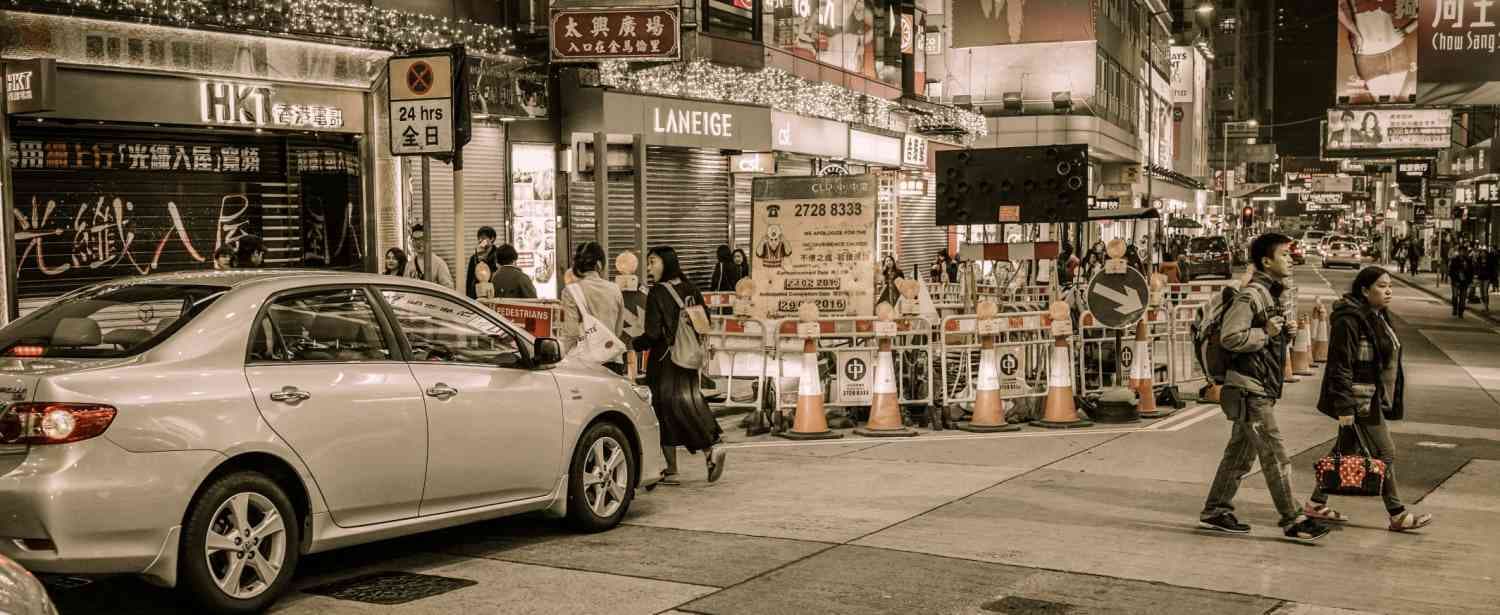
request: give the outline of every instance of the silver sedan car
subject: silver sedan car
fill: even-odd
[[[243,271],[166,274],[102,283],[71,293],[0,330],[0,552],[34,571],[73,574],[133,573],[159,585],[181,587],[210,612],[250,612],[265,608],[288,588],[300,555],[529,511],[547,511],[583,531],[600,531],[619,524],[639,487],[653,486],[666,466],[649,392],[600,367],[564,359],[555,339],[531,337],[477,303],[425,282],[396,277],[326,272]]]

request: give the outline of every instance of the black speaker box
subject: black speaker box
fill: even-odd
[[[941,151],[937,153],[936,224],[940,226],[1000,223],[1002,207],[1019,208],[1019,219],[1007,219],[1003,221],[1026,223],[1077,222],[1087,221],[1088,171],[1088,145],[1039,146]]]

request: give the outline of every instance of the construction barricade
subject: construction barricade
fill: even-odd
[[[1214,297],[1220,294],[1223,290],[1233,280],[1221,280],[1223,281],[1200,282],[1173,284],[1168,285],[1165,291],[1165,300],[1170,305],[1177,305],[1187,303],[1207,303]]]
[[[1086,397],[1101,395],[1105,388],[1116,386],[1128,386],[1137,358],[1151,361],[1146,367],[1152,376],[1154,389],[1171,383],[1171,350],[1172,312],[1164,307],[1149,308],[1142,317],[1147,323],[1148,348],[1149,357],[1140,358],[1134,326],[1127,329],[1108,328],[1098,323],[1091,312],[1085,312],[1079,316],[1079,326],[1074,337],[1074,345],[1077,367],[1075,389],[1078,395]]]
[[[789,428],[796,405],[802,379],[810,376],[818,379],[826,408],[870,407],[874,399],[878,344],[874,318],[824,318],[817,321],[816,354],[816,374],[805,374],[804,344],[807,339],[799,331],[799,325],[809,324],[795,318],[773,320],[771,348],[774,353],[766,367],[766,375],[771,378],[775,393],[772,398],[774,429],[779,432]],[[891,339],[898,402],[903,409],[925,411],[933,402],[933,324],[925,318],[908,317],[895,319],[896,333]]]
[[[703,295],[706,310],[709,315],[732,315],[736,298],[736,294],[732,292],[704,292]]]
[[[740,409],[753,412],[762,408],[769,389],[767,382],[768,367],[775,358],[766,321],[728,316],[712,316],[712,330],[704,339],[709,361],[703,371],[702,391],[712,408],[725,410]]]
[[[998,329],[984,332],[976,315],[951,316],[943,319],[939,370],[940,393],[943,403],[973,408],[981,384],[981,377],[997,377],[1001,400],[1007,400],[1047,396],[1050,361],[1054,344],[1048,314],[1042,311],[1004,313],[993,319]],[[983,358],[982,335],[995,335],[992,360],[996,370],[994,375],[981,373]]]
[[[1198,302],[1184,302],[1170,307],[1171,334],[1170,339],[1170,364],[1169,371],[1171,384],[1185,390],[1192,390],[1206,384],[1206,377],[1197,356],[1198,351],[1194,338],[1194,328],[1207,304]]]

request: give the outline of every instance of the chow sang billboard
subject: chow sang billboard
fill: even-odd
[[[1417,94],[1418,54],[1418,3],[1411,0],[1333,0],[1336,5],[1338,25],[1336,76],[1336,94],[1339,104],[1400,103],[1412,102]]]
[[[1452,111],[1445,109],[1329,108],[1323,149],[1327,155],[1349,155],[1374,154],[1414,150],[1443,150],[1451,144],[1452,128]]]
[[[1500,104],[1500,16],[1500,4],[1492,0],[1332,0],[1337,18],[1336,101],[1342,106],[1381,103],[1415,103],[1427,105],[1479,105]]]

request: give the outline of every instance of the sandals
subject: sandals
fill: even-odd
[[[1390,518],[1389,531],[1403,532],[1422,528],[1430,524],[1433,518],[1429,513],[1417,514],[1407,511]]]
[[[1326,522],[1339,523],[1344,523],[1348,521],[1348,517],[1322,503],[1309,501],[1304,505],[1303,514],[1311,518]]]
[[[708,475],[708,482],[712,483],[717,481],[722,476],[727,460],[727,450],[721,448],[717,448],[706,456],[706,460]]]

